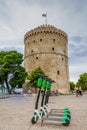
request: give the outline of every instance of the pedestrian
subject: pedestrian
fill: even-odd
[[[82,95],[82,89],[80,85],[79,89],[79,93],[81,97]]]
[[[79,88],[77,87],[75,87],[76,98],[78,96],[79,92]]]

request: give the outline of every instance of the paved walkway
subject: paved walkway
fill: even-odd
[[[50,101],[49,104],[51,107],[52,108],[61,108],[61,109],[65,107],[69,107],[71,111],[71,115],[72,117],[70,125],[67,127],[63,126],[62,124],[54,123],[46,123],[46,120],[43,124],[43,126],[41,126],[40,120],[37,124],[33,125],[31,123],[31,117],[33,113],[34,109],[35,99],[35,97],[19,97],[15,97],[4,99],[0,99],[0,130],[87,130],[87,95],[85,95],[81,97],[75,97],[75,95],[72,96],[56,96],[50,97]]]

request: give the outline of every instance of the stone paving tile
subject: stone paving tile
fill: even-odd
[[[44,121],[43,125],[41,127],[41,123],[39,120],[37,124],[32,125],[31,122],[31,117],[33,113],[34,109],[35,99],[35,97],[15,97],[4,99],[0,99],[0,130],[87,130],[87,95],[85,95],[81,97],[75,97],[75,95],[72,96],[54,96],[50,97],[50,99],[49,104],[51,108],[58,108],[63,109],[65,107],[69,107],[71,111],[71,115],[72,117],[70,125],[67,127],[64,126],[60,123],[52,122],[52,123]]]

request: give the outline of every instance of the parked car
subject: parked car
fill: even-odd
[[[15,88],[13,91],[14,94],[22,94],[23,90],[22,88]]]

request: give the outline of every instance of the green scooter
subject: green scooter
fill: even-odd
[[[38,105],[40,97],[41,91],[41,89],[44,83],[45,83],[45,78],[48,77],[42,74],[38,74],[39,79],[38,77],[37,82],[38,92],[37,96],[35,106],[34,114],[32,115],[31,122],[33,124],[35,124],[38,120],[39,118],[41,120],[43,114],[42,107],[41,108],[39,112],[38,107]],[[43,99],[45,98],[42,98],[42,105],[43,103]],[[45,85],[44,86],[45,88]]]
[[[47,117],[42,117],[41,121],[41,125],[42,125],[44,120],[47,120],[60,122],[64,125],[68,126],[70,124],[70,120],[69,115],[70,117],[69,113],[60,114],[56,114],[54,115],[51,113],[50,112],[49,108],[48,107],[49,93],[50,95],[51,84],[55,82],[56,81],[54,81],[50,79],[48,79],[46,87],[47,88],[47,92],[45,100],[44,108],[47,113]],[[58,118],[52,118],[52,116],[57,116]],[[60,116],[62,118],[59,118]]]

